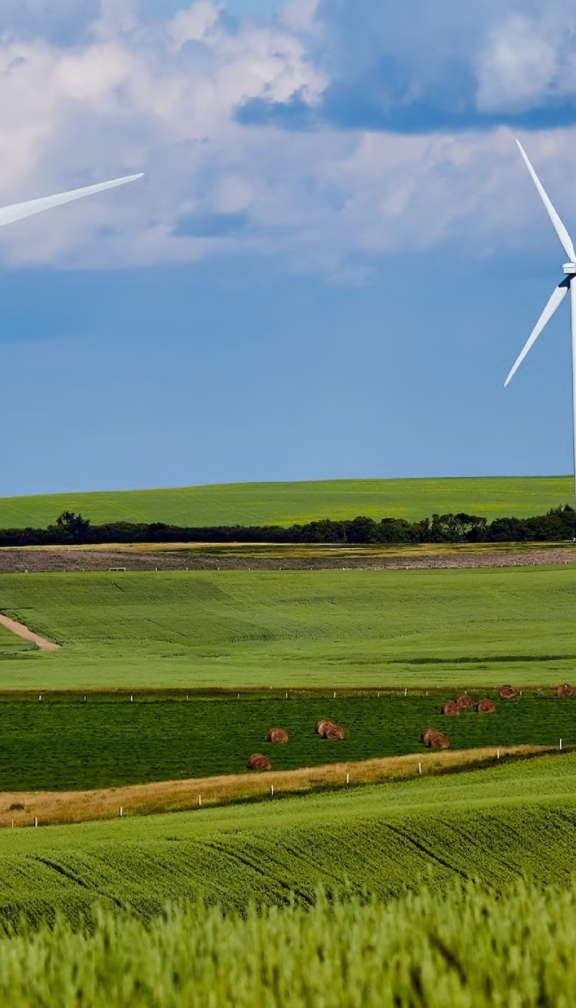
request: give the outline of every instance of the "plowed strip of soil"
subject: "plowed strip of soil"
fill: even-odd
[[[36,634],[24,625],[4,615],[0,614],[0,623],[17,635],[36,644],[40,650],[48,651],[52,651],[60,649],[60,645],[49,641]]]
[[[498,548],[445,546],[396,549],[362,547],[282,546],[201,544],[118,544],[109,546],[10,548],[0,548],[0,572],[7,573],[172,570],[299,570],[341,569],[354,570],[480,568],[576,564],[576,548],[571,545],[548,545],[544,547]]]

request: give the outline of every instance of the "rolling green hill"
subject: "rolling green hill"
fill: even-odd
[[[74,493],[4,498],[0,499],[0,528],[45,527],[65,510],[79,512],[95,524],[120,520],[146,523],[158,521],[182,526],[292,524],[328,517],[334,519],[353,518],[360,514],[375,518],[396,517],[417,520],[435,513],[464,512],[490,517],[509,516],[526,517],[545,513],[553,507],[573,500],[573,482],[571,477],[490,478],[376,479],[305,482],[228,484],[170,489]]]
[[[63,645],[58,652],[0,654],[0,688],[185,687],[424,686],[470,687],[511,681],[523,685],[573,681],[576,656],[576,568],[569,566],[447,570],[196,571],[18,574],[0,575],[0,609],[31,627],[36,632]]]
[[[165,899],[182,900],[202,894],[227,906],[245,906],[249,898],[266,903],[287,903],[293,890],[303,902],[311,897],[317,884],[367,890],[386,898],[416,886],[429,871],[433,886],[446,886],[458,878],[480,878],[499,887],[523,876],[543,882],[569,882],[573,869],[573,849],[576,820],[576,754],[557,754],[482,770],[298,797],[277,798],[253,804],[132,818],[128,808],[124,819],[61,827],[5,829],[0,832],[0,916],[15,917],[23,909],[34,919],[57,908],[75,918],[97,902],[113,907],[129,905],[144,915],[161,908]]]

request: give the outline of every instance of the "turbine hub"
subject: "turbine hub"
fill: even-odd
[[[567,275],[576,275],[576,263],[568,263],[563,266],[563,272]]]

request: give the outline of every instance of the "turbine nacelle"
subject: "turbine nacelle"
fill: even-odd
[[[568,263],[563,266],[563,270],[564,274],[569,275],[576,275],[576,263]]]

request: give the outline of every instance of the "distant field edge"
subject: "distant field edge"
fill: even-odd
[[[81,514],[95,524],[119,521],[150,523],[159,522],[184,526],[290,524],[330,517],[334,519],[353,518],[360,514],[371,518],[394,517],[418,520],[433,513],[466,512],[492,518],[502,516],[529,517],[573,500],[573,481],[571,476],[551,476],[511,477],[489,476],[485,477],[455,477],[228,483],[160,489],[77,492],[0,498],[0,528],[45,527],[66,510]]]
[[[85,791],[57,792],[0,792],[0,828],[69,825],[128,816],[142,816],[203,809],[249,801],[279,800],[284,796],[295,796],[325,789],[336,789],[395,781],[418,776],[432,776],[481,769],[515,760],[534,758],[554,752],[556,747],[523,745],[421,753],[354,762],[347,762],[283,771],[270,771],[152,783]],[[576,747],[566,747],[566,753]]]

